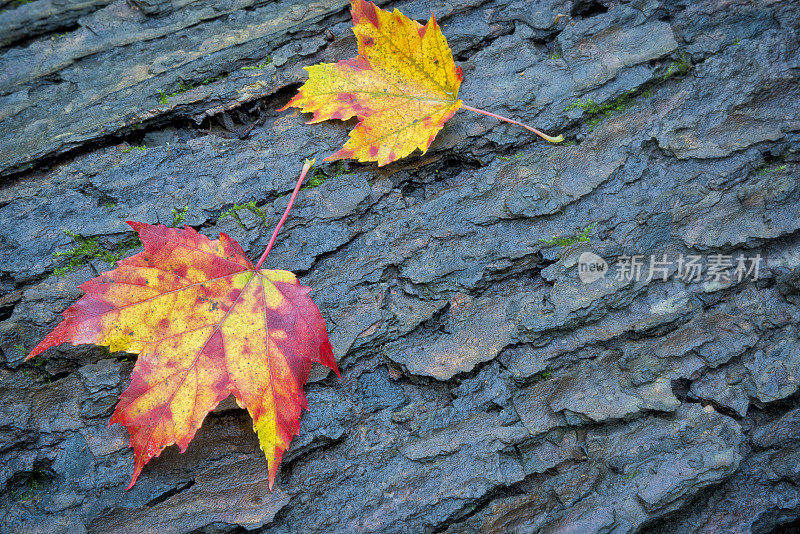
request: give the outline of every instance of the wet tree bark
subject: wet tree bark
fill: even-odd
[[[317,372],[306,389],[310,405],[272,491],[248,414],[227,401],[211,414],[185,454],[169,449],[147,466],[133,490],[125,491],[134,464],[125,429],[106,424],[136,358],[91,347],[61,347],[28,364],[22,359],[80,294],[76,286],[136,249],[125,220],[190,225],[214,237],[225,231],[257,257],[280,216],[304,158],[327,156],[343,143],[351,125],[335,122],[310,126],[295,112],[276,113],[305,78],[301,66],[351,57],[355,52],[346,1],[36,1],[3,3],[0,24],[0,351],[2,530],[10,532],[750,532],[778,532],[800,518],[799,472],[800,282],[800,6],[793,2],[700,0],[696,1],[479,0],[381,3],[422,21],[434,11],[466,76],[460,95],[465,102],[566,136],[564,145],[549,145],[522,129],[463,111],[450,120],[429,151],[384,168],[354,163],[320,165],[313,187],[302,191],[268,263],[294,271],[311,287],[327,321],[343,379]],[[738,257],[763,260],[740,280],[715,280],[710,265]],[[578,275],[580,256],[589,251],[610,264],[605,278],[585,284]],[[700,256],[703,280],[687,278],[677,259]],[[626,276],[617,258],[641,254],[642,277]],[[667,254],[666,276],[647,277],[651,260]]]

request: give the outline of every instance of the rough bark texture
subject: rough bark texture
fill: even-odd
[[[134,357],[90,347],[61,347],[28,364],[22,359],[80,293],[75,287],[136,246],[124,220],[189,224],[212,236],[227,231],[257,258],[282,210],[304,158],[330,155],[346,138],[347,123],[304,125],[298,113],[275,113],[304,78],[303,65],[351,57],[355,47],[345,0],[323,2],[234,0],[37,1],[7,2],[0,18],[0,409],[1,529],[8,532],[664,532],[778,532],[800,519],[800,329],[800,4],[775,0],[626,1],[554,0],[401,1],[388,4],[419,20],[435,12],[465,74],[461,95],[466,103],[519,119],[574,140],[565,146],[548,145],[526,131],[463,110],[442,130],[430,152],[381,169],[371,165],[325,165],[299,199],[268,264],[297,272],[325,314],[343,379],[319,374],[307,388],[310,406],[272,492],[249,416],[228,401],[210,415],[185,455],[170,448],[147,466],[133,490],[124,491],[134,465],[125,429],[106,425],[119,393],[126,387]],[[616,281],[581,284],[575,259],[586,250],[611,260],[622,254],[761,254],[764,260],[758,282]],[[541,241],[580,233],[588,226],[589,242]]]

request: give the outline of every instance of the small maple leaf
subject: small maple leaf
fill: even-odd
[[[444,124],[462,107],[522,126],[553,142],[558,142],[564,139],[550,137],[522,123],[465,105],[457,96],[463,76],[461,68],[455,66],[452,53],[433,14],[424,26],[406,16],[396,9],[390,13],[364,0],[351,0],[351,9],[359,56],[335,63],[326,63],[305,67],[310,78],[280,112],[292,106],[314,114],[310,124],[332,119],[346,120],[356,116],[360,123],[349,133],[350,138],[341,149],[328,157],[326,161],[349,158],[365,162],[376,161],[381,167],[408,155],[418,148],[425,153]]]
[[[134,484],[144,465],[168,446],[176,443],[184,452],[208,413],[232,393],[240,405],[249,411],[268,463],[271,488],[281,459],[298,429],[301,408],[308,408],[303,389],[313,361],[338,371],[322,315],[308,295],[310,288],[303,286],[291,272],[255,268],[238,243],[223,233],[214,241],[187,226],[180,229],[129,221],[142,240],[144,251],[118,262],[117,268],[90,280],[79,286],[86,294],[63,313],[64,320],[29,354],[28,359],[62,343],[103,345],[112,350],[139,353],[129,386],[122,395],[109,424],[120,423],[127,427],[135,456],[135,469],[128,489]]]

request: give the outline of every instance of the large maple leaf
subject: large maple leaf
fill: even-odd
[[[326,63],[305,67],[310,78],[280,112],[291,106],[314,114],[310,124],[331,119],[347,120],[355,116],[359,121],[345,145],[325,160],[352,158],[362,161],[375,161],[382,166],[406,156],[418,148],[425,153],[444,124],[462,107],[522,126],[553,142],[564,139],[550,137],[522,123],[468,106],[458,99],[458,92],[463,77],[461,69],[455,65],[452,53],[434,16],[423,26],[396,10],[390,13],[364,0],[351,0],[351,10],[358,49],[358,57],[333,63]]]
[[[131,488],[145,464],[168,446],[176,443],[183,453],[208,414],[222,400],[232,394],[249,412],[267,460],[271,488],[284,451],[298,430],[301,408],[308,408],[303,389],[313,362],[319,362],[338,372],[322,315],[308,295],[310,288],[302,285],[290,271],[258,269],[247,257],[239,244],[223,233],[214,241],[187,226],[181,229],[129,221],[140,237],[145,251],[118,262],[118,267],[80,285],[85,295],[63,313],[64,320],[29,354],[28,359],[62,343],[105,345],[111,350],[139,353],[129,386],[122,395],[109,424],[120,423],[127,427],[136,458]]]

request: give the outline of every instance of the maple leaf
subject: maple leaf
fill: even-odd
[[[359,121],[344,146],[325,160],[352,158],[365,162],[375,161],[382,166],[404,157],[418,149],[425,153],[442,127],[461,107],[522,126],[552,142],[564,140],[561,136],[554,138],[522,123],[469,106],[457,98],[463,76],[461,68],[455,66],[452,53],[433,14],[424,26],[406,16],[396,9],[390,13],[364,0],[351,0],[351,10],[359,55],[351,59],[305,67],[310,77],[281,111],[293,106],[314,114],[310,124],[331,119],[347,120],[355,116]]]
[[[230,394],[249,411],[268,463],[271,488],[283,454],[298,431],[301,408],[308,408],[303,389],[313,361],[320,363],[339,373],[321,313],[308,295],[310,291],[289,271],[259,269],[280,228],[279,224],[261,260],[255,267],[238,243],[223,233],[214,241],[187,226],[181,229],[135,222],[127,222],[139,235],[145,251],[119,261],[116,268],[80,285],[85,295],[63,313],[64,320],[29,354],[28,359],[62,343],[104,345],[111,350],[139,353],[129,386],[122,395],[109,424],[121,423],[128,429],[135,459],[132,487],[146,462],[174,443],[184,452],[208,413]],[[287,215],[309,165],[308,161],[281,223]]]

